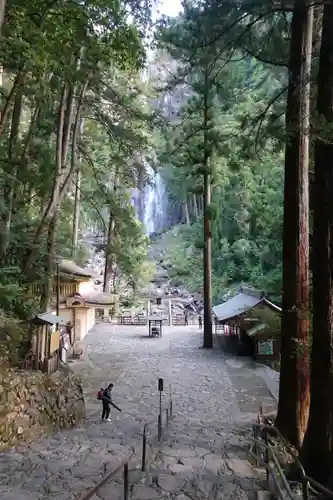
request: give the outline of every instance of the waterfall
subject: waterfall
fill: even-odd
[[[146,226],[146,231],[149,236],[170,226],[171,220],[169,210],[168,195],[165,183],[160,173],[154,171],[149,165],[147,168],[148,181],[143,187],[132,190],[132,202],[135,208],[138,219]]]
[[[163,178],[159,172],[154,172],[150,166],[149,168],[149,174],[150,178],[149,182],[144,189],[144,203],[143,220],[148,235],[150,235],[168,227],[169,218],[168,211],[168,197]]]

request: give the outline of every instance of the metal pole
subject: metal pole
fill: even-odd
[[[124,465],[123,480],[124,478],[124,500],[128,500],[128,492],[129,488],[128,479],[128,463],[127,461]]]
[[[255,464],[257,468],[258,467],[260,463],[259,462],[259,454],[258,456],[259,451],[257,439],[258,439],[258,431],[256,425],[254,425],[253,428],[254,447],[255,460]]]
[[[166,412],[166,425],[168,428],[169,422],[169,410],[167,407]]]
[[[59,316],[60,308],[60,265],[59,261],[57,261],[56,266],[57,275],[56,286],[56,312],[57,316]],[[59,323],[56,324],[56,329],[59,330]]]
[[[146,423],[144,426],[143,433],[142,452],[142,460],[141,471],[143,472],[145,471],[146,463],[146,452],[147,428],[148,427]]]
[[[159,414],[158,417],[158,441],[160,441],[162,437],[162,423],[161,414]]]
[[[270,473],[269,472],[269,451],[268,444],[269,446],[268,439],[268,431],[266,427],[264,430],[265,454],[265,458],[266,470],[266,475],[267,485],[269,486]]]
[[[162,391],[159,391],[159,414],[162,415]]]

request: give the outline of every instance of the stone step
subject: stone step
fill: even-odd
[[[257,500],[273,500],[275,497],[271,492],[264,490],[258,490],[257,493]]]

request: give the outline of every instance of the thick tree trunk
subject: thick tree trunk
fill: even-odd
[[[289,66],[289,81],[286,116],[287,142],[285,152],[284,226],[283,233],[283,284],[281,338],[281,357],[279,403],[276,424],[286,439],[299,450],[302,443],[307,424],[310,403],[309,386],[309,180],[309,125],[310,103],[310,85],[313,9],[308,7],[308,0],[295,0],[295,8],[293,14]]]
[[[333,150],[332,136],[333,106],[333,0],[329,0],[324,4],[322,37],[319,66],[317,89],[317,110],[318,114],[317,133],[315,146],[314,191],[313,220],[313,331],[311,362],[311,401],[308,425],[301,451],[301,459],[308,474],[321,483],[326,483],[333,469],[333,316],[333,195],[333,168],[332,164]]]
[[[203,115],[204,131],[204,156],[203,160],[204,174],[204,187],[203,200],[204,222],[204,255],[203,259],[204,275],[204,317],[203,348],[213,348],[212,314],[212,242],[211,219],[210,209],[211,199],[211,175],[209,162],[208,133],[207,135],[208,121],[208,110],[209,106],[208,99],[208,78],[206,74]]]

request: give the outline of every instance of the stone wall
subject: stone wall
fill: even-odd
[[[50,376],[46,376],[42,372],[21,371],[5,368],[0,368],[0,451],[17,444],[22,441],[31,441],[56,430],[75,426],[85,417],[85,408],[81,384],[79,379],[72,374],[60,371]]]

